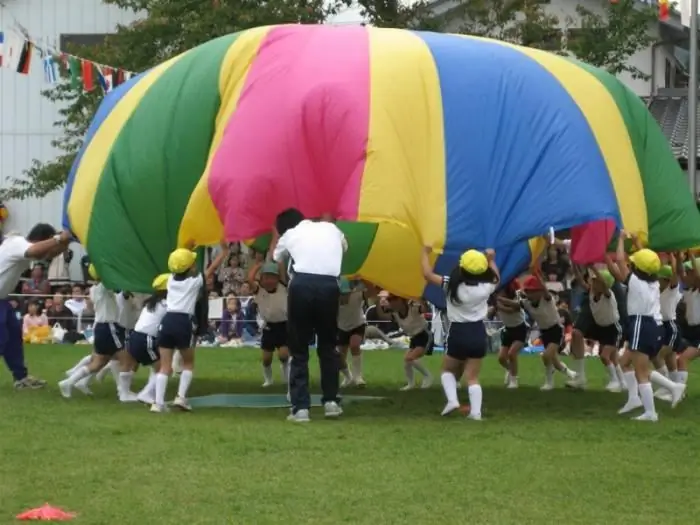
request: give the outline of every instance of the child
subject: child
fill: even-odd
[[[129,336],[128,352],[125,358],[126,368],[120,374],[119,379],[122,392],[129,392],[131,388],[131,383],[133,376],[133,369],[138,365],[150,366],[148,384],[135,396],[139,402],[149,405],[155,404],[155,392],[156,374],[159,368],[160,356],[157,343],[158,330],[167,310],[166,304],[167,286],[170,274],[161,274],[152,282],[155,293],[147,299],[132,331]]]
[[[432,376],[428,370],[421,362],[421,358],[432,351],[433,341],[428,322],[425,318],[423,305],[417,301],[410,301],[394,295],[389,295],[387,302],[394,321],[409,339],[409,348],[404,357],[404,370],[407,382],[401,391],[408,391],[415,387],[414,369],[423,375],[421,388],[426,389],[432,385]]]
[[[660,289],[660,304],[663,327],[662,346],[658,356],[652,361],[658,372],[674,381],[678,381],[676,354],[682,352],[686,346],[676,322],[678,306],[683,297],[679,286],[679,278],[677,268],[677,258],[671,253],[670,260],[671,264],[662,266],[658,274]],[[661,386],[654,394],[656,398],[664,401],[671,402],[672,398],[671,392]]]
[[[668,389],[672,395],[672,406],[678,405],[685,390],[685,385],[673,382],[656,371],[650,371],[650,363],[660,351],[662,338],[662,323],[660,289],[657,274],[662,266],[659,257],[653,250],[642,248],[630,255],[631,268],[626,263],[624,238],[632,238],[639,249],[640,247],[635,237],[620,231],[615,262],[608,256],[607,261],[610,272],[618,281],[627,285],[627,310],[628,314],[627,333],[629,359],[624,359],[622,365],[628,392],[628,401],[618,413],[624,414],[643,406],[645,413],[633,419],[640,421],[659,421],[655,408],[653,391],[650,381]]]
[[[501,346],[498,358],[499,362],[506,372],[504,381],[508,389],[516,389],[518,385],[518,355],[526,343],[529,329],[519,301],[518,292],[520,287],[518,281],[514,279],[502,290],[496,295],[496,306],[497,314],[504,326],[501,339]]]
[[[683,301],[685,304],[685,319],[683,337],[687,342],[687,346],[679,355],[677,361],[677,381],[686,385],[688,378],[688,371],[690,362],[697,358],[700,352],[700,275],[697,262],[692,252],[688,252],[688,260],[681,269],[683,273],[682,277],[685,290],[683,293]]]
[[[495,261],[495,252],[489,249],[483,253],[472,249],[463,253],[449,276],[441,276],[434,273],[429,260],[430,247],[426,247],[423,252],[421,263],[424,277],[429,283],[441,286],[445,292],[447,317],[450,322],[442,368],[441,380],[447,403],[441,414],[446,416],[460,407],[457,391],[457,379],[464,374],[466,378],[470,403],[469,420],[482,420],[482,401],[483,395],[479,380],[481,361],[485,356],[488,348],[488,338],[484,322],[488,314],[488,299],[495,291],[500,277]]]
[[[537,325],[544,348],[542,359],[545,369],[545,381],[540,390],[547,391],[554,389],[554,369],[566,375],[570,379],[575,379],[577,375],[561,362],[558,355],[562,347],[564,337],[563,328],[560,323],[560,316],[554,297],[546,288],[538,273],[527,277],[522,286],[525,296],[523,300],[523,304],[527,312]]]
[[[263,387],[270,387],[273,383],[272,362],[276,350],[281,367],[281,373],[284,384],[288,383],[289,375],[289,350],[287,344],[287,302],[288,298],[286,282],[281,276],[284,266],[278,263],[257,261],[250,269],[248,275],[248,282],[258,308],[258,312],[264,323],[260,345],[262,353],[263,376],[264,380]],[[260,279],[255,278],[260,270]]]
[[[39,305],[36,300],[32,300],[28,306],[28,310],[23,319],[23,338],[25,343],[42,343],[47,342],[50,336],[50,328],[48,325],[48,320],[45,314],[39,312]]]
[[[70,398],[72,394],[72,389],[80,380],[85,380],[78,388],[86,394],[90,393],[87,384],[90,378],[110,362],[113,357],[124,349],[124,331],[118,324],[118,318],[119,312],[114,291],[107,289],[101,281],[94,265],[92,263],[88,270],[91,278],[97,283],[90,288],[89,296],[95,311],[94,338],[94,350],[89,364],[78,367],[70,376],[58,384],[61,394],[65,398]]]
[[[353,286],[347,278],[341,277],[339,281],[340,293],[337,322],[338,328],[338,348],[341,359],[341,371],[342,377],[341,388],[349,385],[362,386],[366,385],[362,372],[362,352],[361,347],[365,336],[366,322],[363,305],[365,299],[363,286]],[[348,350],[352,357],[352,371],[348,371],[347,360]]]

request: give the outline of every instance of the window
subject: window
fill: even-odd
[[[89,47],[102,44],[108,35],[106,34],[62,34],[60,38],[60,49],[64,50],[69,46],[82,46]]]

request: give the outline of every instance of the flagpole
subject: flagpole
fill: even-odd
[[[694,198],[697,202],[698,194],[698,185],[696,176],[697,160],[697,111],[698,89],[698,11],[698,0],[690,0],[690,41],[689,46],[690,50],[689,81],[688,120],[689,124],[688,128],[689,138],[688,167],[688,175],[690,187]]]

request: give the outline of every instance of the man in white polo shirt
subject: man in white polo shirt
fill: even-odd
[[[315,333],[317,337],[317,350],[321,371],[322,401],[326,417],[338,417],[343,413],[339,403],[339,357],[336,351],[337,321],[339,302],[339,279],[344,252],[348,249],[344,235],[332,221],[314,222],[306,219],[298,209],[290,208],[277,216],[270,253],[274,261],[281,262],[288,254],[293,262],[293,274],[288,291],[288,343],[291,356],[289,389],[292,411],[288,419],[297,422],[308,422],[310,405],[308,360],[309,356],[309,342]]]
[[[43,387],[46,383],[29,375],[24,360],[22,324],[8,297],[13,293],[19,282],[22,274],[28,269],[32,260],[48,260],[63,252],[69,247],[70,235],[66,232],[58,233],[50,224],[39,224],[34,226],[26,238],[18,235],[5,236],[0,243],[0,353],[13,376],[15,389],[35,389]]]

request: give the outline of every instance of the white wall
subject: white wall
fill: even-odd
[[[32,58],[30,74],[25,76],[4,68],[0,68],[0,187],[7,187],[9,178],[22,176],[23,171],[31,165],[32,158],[47,162],[56,157],[56,152],[50,142],[60,136],[61,130],[52,125],[58,118],[58,108],[39,93],[48,87],[44,80],[43,67],[36,53]],[[34,41],[45,42],[58,47],[61,34],[73,34],[108,33],[113,32],[118,24],[127,24],[137,19],[133,13],[106,6],[99,0],[2,0],[6,8],[0,8],[0,31],[9,32],[13,27],[16,19],[28,31]],[[60,228],[62,208],[62,192],[59,191],[42,199],[34,199],[5,203],[10,213],[10,218],[5,230],[26,233],[36,222],[48,222]],[[71,267],[71,277],[78,279],[80,274],[77,262],[84,252],[79,245],[72,245],[76,256]]]

